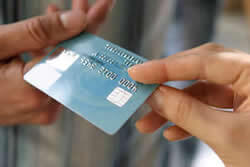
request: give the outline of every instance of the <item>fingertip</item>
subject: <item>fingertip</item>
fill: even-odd
[[[152,130],[148,128],[147,129],[147,125],[146,127],[143,120],[138,120],[140,121],[137,121],[135,125],[137,130],[141,133],[144,134],[152,133]]]
[[[162,83],[166,81],[166,75],[164,69],[164,62],[160,60],[152,60],[154,61],[149,61],[142,64],[140,64],[133,66],[130,68],[128,70],[129,75],[135,80],[142,83],[147,84],[157,84]]]
[[[147,113],[144,117],[136,122],[136,126],[138,130],[142,133],[147,133],[145,134],[152,133],[153,133],[163,126],[163,125],[167,123],[167,120],[156,113],[157,112],[152,111],[152,112]]]
[[[170,142],[174,142],[178,141],[178,139],[170,133],[169,134],[168,130],[165,130],[163,133],[163,137]]]
[[[128,73],[131,78],[135,80],[136,80],[136,70],[138,65],[134,65],[136,66],[133,66],[129,68],[128,69]]]
[[[170,133],[169,132],[167,128],[165,131],[164,129],[163,136],[164,138],[171,142],[177,141],[176,140],[176,138]]]
[[[135,65],[129,68],[128,71],[129,76],[134,80],[139,82],[146,83],[144,75],[146,73],[143,73],[144,69],[144,64],[137,64],[139,65]]]
[[[165,130],[164,130],[163,134],[164,138],[165,138],[169,141],[174,142],[184,140],[190,137],[190,134],[189,134],[183,130],[178,127],[174,126],[169,128]]]

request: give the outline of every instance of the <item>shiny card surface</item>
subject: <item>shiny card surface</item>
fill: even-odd
[[[136,64],[141,64],[147,60],[135,54],[112,43],[104,40],[94,35],[87,33],[83,33],[74,38],[57,45],[55,49],[40,62],[25,74],[24,78],[28,83],[37,88],[82,117],[107,133],[112,134],[116,133],[131,116],[145,101],[152,93],[158,85],[147,85],[136,82],[131,79],[127,73],[128,68]]]

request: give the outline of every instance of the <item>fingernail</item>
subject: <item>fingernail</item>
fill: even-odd
[[[64,26],[67,27],[72,17],[72,12],[71,11],[67,11],[69,12],[62,13],[60,17],[61,20]]]
[[[82,27],[84,24],[85,26],[86,18],[86,14],[83,12],[79,10],[76,10],[72,11],[68,11],[61,14],[60,17],[62,23],[65,28],[69,28]]]
[[[138,65],[135,65],[131,67],[129,68],[128,69],[129,74],[130,73],[134,73],[136,70]]]
[[[144,68],[145,64],[144,62],[144,64],[140,64],[132,66],[133,67],[128,68],[128,72],[130,73],[134,73],[141,69],[142,68]]]

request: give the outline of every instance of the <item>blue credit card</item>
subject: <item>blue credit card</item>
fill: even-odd
[[[83,33],[74,38],[57,45],[55,49],[40,62],[24,75],[24,80],[48,95],[74,112],[78,114],[93,124],[107,133],[112,134],[116,133],[131,116],[145,101],[152,93],[158,85],[147,85],[136,82],[130,78],[127,71],[130,66],[143,63],[147,60],[110,42],[104,40],[94,35],[87,33]]]

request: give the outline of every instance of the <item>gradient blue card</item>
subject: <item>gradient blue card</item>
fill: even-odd
[[[102,39],[94,35],[87,33],[83,33],[72,39],[66,41],[60,44],[48,55],[24,75],[24,80],[48,95],[74,112],[78,114],[102,130],[109,134],[113,134],[119,130],[122,126],[131,116],[144,102],[152,93],[156,89],[157,85],[146,85],[133,81],[129,76],[127,72],[128,68],[136,64],[141,64],[147,60],[116,45]]]

